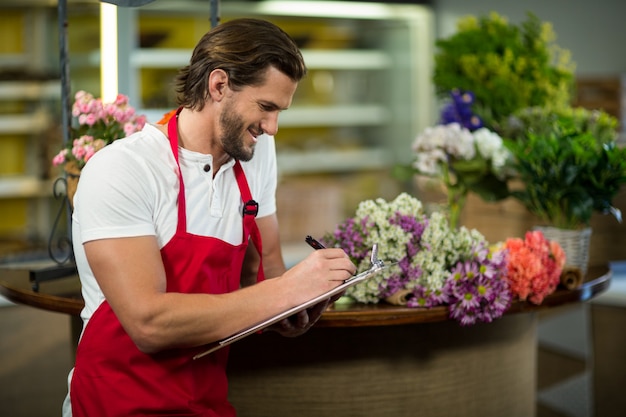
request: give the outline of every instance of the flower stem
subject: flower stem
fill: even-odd
[[[466,201],[467,193],[467,189],[458,186],[456,187],[449,187],[448,190],[449,219],[451,229],[457,229],[459,225],[460,216]]]

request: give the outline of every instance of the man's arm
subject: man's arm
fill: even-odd
[[[86,242],[84,246],[88,262],[107,300],[126,331],[140,349],[145,352],[156,352],[167,348],[204,345],[229,336],[256,323],[261,319],[270,317],[304,302],[337,286],[355,271],[355,267],[344,252],[340,249],[330,249],[312,252],[307,258],[280,276],[228,294],[187,294],[166,292],[166,277],[157,241],[153,235],[128,238],[103,239]]]

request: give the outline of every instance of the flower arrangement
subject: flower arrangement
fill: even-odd
[[[541,21],[534,15],[529,13],[526,20],[519,25],[510,24],[505,17],[493,12],[484,17],[466,16],[457,22],[457,32],[447,38],[439,39],[436,43],[435,66],[433,79],[438,97],[446,98],[453,89],[475,92],[476,110],[487,127],[498,132],[503,121],[518,109],[535,106],[552,105],[558,107],[570,104],[574,80],[574,65],[569,51],[559,47],[555,42],[555,35],[550,23]]]
[[[378,254],[382,260],[398,263],[386,270],[347,289],[345,295],[360,303],[376,303],[399,292],[406,293],[406,306],[414,308],[428,308],[448,305],[450,318],[457,320],[462,325],[470,325],[479,322],[490,322],[504,314],[514,298],[538,304],[557,288],[565,257],[558,243],[547,240],[541,232],[529,232],[524,239],[509,239],[504,243],[490,245],[481,233],[474,229],[451,228],[445,216],[438,211],[427,216],[421,202],[403,192],[390,202],[380,199],[363,201],[359,204],[354,217],[348,218],[321,239],[328,247],[342,247],[361,272],[369,268],[371,249],[374,243],[379,243]]]
[[[414,160],[411,167],[396,167],[395,173],[397,177],[407,178],[416,174],[423,175],[441,180],[446,189],[450,214],[450,224],[454,227],[458,226],[459,217],[469,192],[473,191],[486,201],[497,201],[509,196],[508,183],[511,173],[508,167],[511,156],[510,151],[504,146],[503,139],[496,133],[483,126],[481,118],[473,113],[472,108],[474,97],[472,93],[455,90],[451,92],[451,102],[441,111],[441,124],[427,128],[416,137],[412,145]]]
[[[407,305],[411,307],[431,307],[442,305],[450,305],[450,316],[465,326],[479,321],[488,322],[502,315],[509,305],[511,298],[505,278],[506,253],[501,250],[492,250],[482,235],[476,230],[450,228],[445,216],[438,212],[426,216],[421,202],[403,192],[395,200],[388,202],[382,199],[364,201],[359,204],[355,217],[349,218],[339,225],[333,233],[327,233],[322,239],[326,246],[342,247],[361,271],[369,268],[369,256],[373,243],[385,242],[379,246],[379,258],[399,262],[384,273],[377,274],[371,278],[348,289],[345,295],[359,302],[374,303],[399,291],[409,291],[410,295]]]
[[[547,225],[563,229],[579,229],[589,226],[593,212],[611,213],[621,222],[621,212],[612,205],[612,201],[626,181],[626,148],[617,145],[617,120],[604,112],[569,108],[558,109],[535,108],[522,110],[510,123],[517,128],[511,130],[511,139],[504,142],[513,155],[513,161],[510,166],[523,184],[520,188],[511,190],[511,195]]]
[[[548,241],[540,231],[526,232],[525,238],[508,238],[504,244],[504,249],[508,251],[509,261],[507,265],[507,277],[512,294],[522,300],[528,300],[535,304],[541,304],[544,298],[555,290],[560,281],[560,274],[565,264],[566,256],[560,245],[554,241]]]
[[[137,115],[134,108],[129,105],[128,97],[120,93],[113,103],[103,103],[100,98],[95,98],[90,94],[84,91],[78,91],[75,96],[75,101],[72,107],[72,114],[76,122],[72,129],[72,140],[58,153],[54,157],[52,161],[54,166],[71,165],[79,171],[96,152],[116,140],[129,135],[142,129],[146,122],[146,117],[142,115]]]

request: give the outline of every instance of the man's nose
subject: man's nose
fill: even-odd
[[[279,113],[275,112],[267,115],[263,120],[261,124],[261,127],[264,133],[271,136],[275,136],[278,131],[278,117]]]

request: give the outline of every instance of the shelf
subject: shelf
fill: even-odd
[[[48,196],[52,195],[53,187],[52,182],[39,179],[39,178],[31,176],[0,176],[0,199],[5,198],[16,198],[31,197]]]
[[[355,70],[359,71],[388,69],[393,64],[390,58],[385,52],[374,50],[333,50],[303,49],[301,52],[309,70],[319,69],[336,70]],[[131,66],[137,68],[161,68],[178,69],[188,64],[193,51],[192,49],[142,48],[134,51],[130,59]],[[100,65],[100,53],[98,49],[85,54],[80,54],[75,57],[74,64],[79,67],[96,67]]]
[[[44,81],[27,80],[29,81],[0,81],[0,97],[2,101],[11,100],[37,100],[56,99],[61,97],[61,90],[60,81],[56,80]]]
[[[31,114],[18,114],[0,115],[0,134],[5,134],[9,133],[16,134],[28,134],[39,133],[41,132],[50,126],[50,117],[43,111],[37,111]]]
[[[353,104],[351,105],[336,105],[320,107],[316,106],[295,106],[280,114],[279,123],[279,127],[320,126],[332,127],[343,126],[377,126],[389,122],[389,112],[381,105],[366,105]]]
[[[26,54],[11,54],[7,53],[0,56],[0,65],[4,70],[8,70],[13,68],[18,69],[22,69],[27,66],[29,58]]]
[[[282,113],[279,118],[279,127],[328,127],[351,126],[379,126],[389,122],[390,115],[387,109],[381,105],[361,105],[356,104],[352,105],[312,106],[295,106]],[[137,112],[141,114],[145,114],[149,123],[157,123],[170,109],[138,109]]]
[[[382,2],[361,2],[355,3],[347,1],[306,1],[267,0],[263,1],[227,1],[220,8],[221,15],[226,15],[234,17],[271,16],[340,19],[353,19],[365,21],[394,20],[402,20],[423,18],[424,13],[420,6],[396,4],[389,5]],[[200,14],[208,16],[210,10],[208,6],[194,0],[162,0],[145,5],[142,10],[153,13],[159,13],[170,14],[174,12],[187,15],[196,15]]]
[[[389,150],[380,148],[370,148],[372,149],[349,150],[339,150],[299,151],[300,152],[288,151],[278,152],[277,157],[278,170],[280,175],[323,172],[329,173],[348,172],[360,170],[371,170],[388,168],[391,163],[390,159]]]

